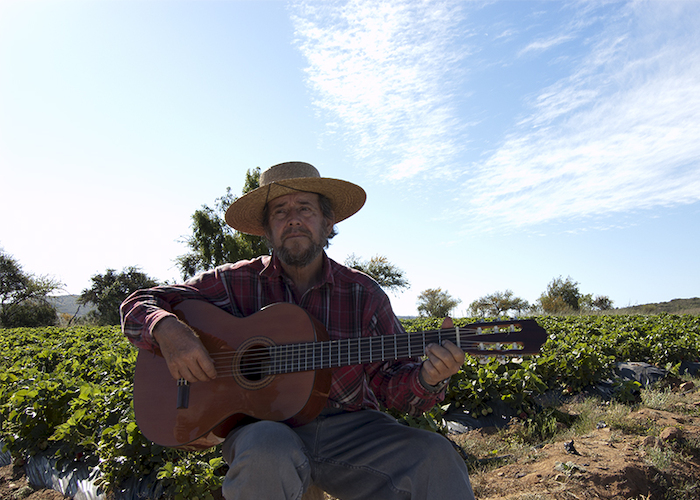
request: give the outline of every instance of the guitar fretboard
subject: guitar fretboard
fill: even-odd
[[[441,343],[446,339],[458,345],[457,338],[460,334],[458,329],[441,330],[385,336],[353,338],[346,339],[275,346],[269,347],[269,374],[279,374],[371,363],[379,361],[419,357],[424,354],[426,346],[432,343]]]

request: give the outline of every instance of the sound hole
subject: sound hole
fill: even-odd
[[[240,387],[250,390],[257,390],[266,386],[272,381],[274,377],[271,373],[271,361],[268,348],[275,344],[269,339],[264,337],[252,337],[239,346],[233,360],[233,368],[234,378]]]
[[[270,370],[271,362],[268,350],[266,346],[253,346],[253,347],[245,351],[241,357],[240,372],[244,378],[252,382],[256,382],[261,380],[270,374]]]

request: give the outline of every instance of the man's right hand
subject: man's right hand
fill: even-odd
[[[209,381],[217,377],[217,373],[212,360],[196,333],[184,323],[173,317],[167,317],[158,322],[153,331],[153,337],[158,344],[172,376],[176,379],[184,378],[191,383],[201,381]]]

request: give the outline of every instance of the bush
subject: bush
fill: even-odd
[[[44,301],[27,300],[22,302],[5,305],[0,312],[0,324],[7,328],[26,327],[52,326],[56,324],[58,319],[55,307]]]

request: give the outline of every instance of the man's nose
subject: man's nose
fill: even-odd
[[[287,218],[286,225],[291,226],[296,225],[300,225],[301,223],[301,218],[298,212],[294,210],[291,210],[287,216]]]

